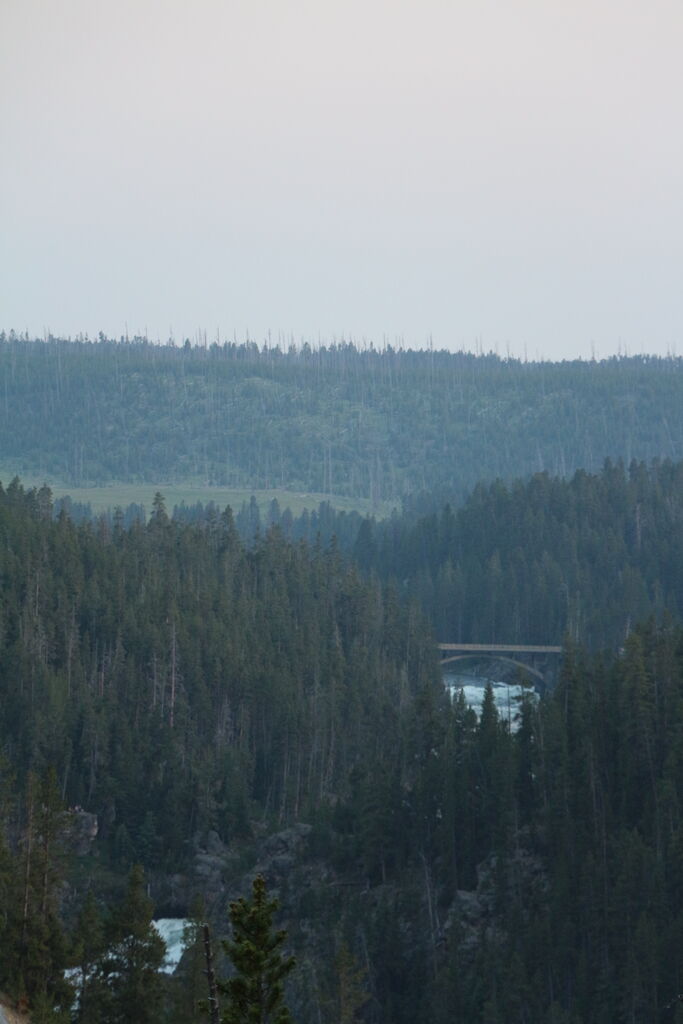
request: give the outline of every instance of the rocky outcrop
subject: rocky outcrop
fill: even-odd
[[[548,881],[540,859],[526,850],[522,845],[506,861],[504,873],[499,873],[497,856],[492,855],[477,867],[477,885],[475,890],[458,890],[454,901],[450,908],[444,928],[449,944],[455,940],[465,960],[473,958],[484,943],[489,946],[502,943],[506,937],[501,921],[501,906],[515,906],[523,916],[531,913],[537,898],[546,892]]]
[[[99,826],[97,815],[86,811],[79,807],[69,809],[65,814],[60,838],[66,850],[79,857],[87,856],[91,851],[93,843],[98,836]]]
[[[280,832],[267,836],[259,845],[257,849],[259,858],[252,873],[262,875],[268,884],[272,887],[278,886],[294,868],[301,857],[306,852],[307,840],[311,832],[311,825],[298,823]]]
[[[187,872],[174,874],[150,873],[151,893],[158,915],[182,918],[189,913],[193,899],[197,896],[202,897],[209,919],[222,928],[227,920],[229,902],[251,893],[252,880],[257,875],[263,875],[271,895],[278,897],[290,886],[295,875],[311,876],[319,870],[309,862],[308,839],[312,830],[309,824],[297,823],[281,831],[269,834],[258,825],[253,827],[253,837],[247,842],[227,845],[214,830],[195,838],[192,862]],[[308,882],[297,880],[297,885],[310,885],[310,876]]]

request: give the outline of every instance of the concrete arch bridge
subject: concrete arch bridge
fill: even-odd
[[[542,691],[553,688],[557,681],[562,650],[562,646],[511,644],[472,644],[438,643],[438,647],[441,657],[440,662],[442,667],[459,661],[488,658],[493,660],[506,662],[520,668],[533,679],[538,689]]]

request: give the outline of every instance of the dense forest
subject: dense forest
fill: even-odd
[[[489,686],[479,720],[460,698],[452,703],[441,683],[429,620],[393,580],[433,551],[435,568],[460,531],[478,559],[496,535],[502,553],[541,535],[554,558],[563,522],[577,527],[572,551],[642,552],[648,587],[668,587],[656,538],[672,552],[680,541],[680,465],[608,467],[599,476],[480,488],[461,512],[442,511],[435,521],[410,523],[393,556],[365,529],[355,537],[379,571],[362,572],[335,543],[287,539],[280,525],[264,525],[246,545],[228,509],[174,521],[158,494],[149,521],[124,525],[122,514],[74,523],[63,508],[56,518],[48,488],[25,490],[16,480],[0,491],[0,682],[0,816],[0,988],[30,1003],[34,1020],[198,1022],[205,982],[196,943],[176,977],[164,979],[159,972],[163,952],[150,931],[153,900],[176,913],[208,915],[216,932],[226,931],[226,899],[246,886],[258,866],[278,893],[296,965],[287,983],[287,999],[297,1022],[537,1024],[626,1024],[683,1020],[683,888],[680,867],[683,848],[683,633],[670,614],[630,628],[617,653],[589,655],[567,636],[561,678],[555,693],[522,702],[514,730],[499,719]],[[81,850],[72,838],[82,820],[98,824]],[[541,634],[548,637],[557,626],[550,601]],[[618,597],[625,615],[632,599],[627,589]],[[190,911],[196,897],[206,900],[206,910]]]
[[[682,360],[641,358],[550,364],[451,353],[363,349],[347,343],[313,349],[252,344],[152,345],[145,340],[33,340],[0,335],[2,465],[73,483],[176,480],[321,491],[331,498],[303,514],[252,499],[233,511],[211,502],[169,509],[159,491],[148,514],[139,504],[103,514],[15,479],[0,486],[0,995],[31,1012],[31,1024],[198,1024],[206,1019],[203,924],[213,933],[221,999],[238,990],[219,951],[234,907],[255,887],[283,929],[284,998],[297,1024],[662,1024],[683,1022],[683,461]],[[443,686],[436,640],[563,644],[558,685],[540,697],[527,686],[512,718],[500,716],[489,684],[479,714]],[[153,915],[187,919],[187,951],[175,975],[162,974],[164,946],[151,924]],[[397,499],[394,514],[382,520],[334,509],[333,494]],[[224,1021],[242,1019],[224,1004]]]
[[[199,528],[171,522],[159,495],[148,526],[75,525],[65,516],[54,522],[48,489],[24,491],[16,481],[0,494],[0,562],[3,586],[0,668],[4,683],[0,719],[5,755],[23,769],[54,766],[62,796],[72,805],[98,806],[111,856],[137,857],[145,864],[182,865],[188,838],[198,829],[214,828],[226,837],[245,828],[248,801],[256,800],[279,820],[304,815],[338,791],[360,755],[380,758],[400,704],[436,677],[428,632],[417,611],[399,602],[394,591],[366,581],[331,548],[323,550],[289,543],[273,528],[248,552],[239,540],[229,511]],[[374,723],[384,718],[387,729],[377,734]]]
[[[338,544],[365,573],[394,584],[401,594],[417,601],[439,639],[454,642],[561,644],[564,634],[594,650],[620,648],[635,623],[651,616],[681,618],[683,602],[683,463],[655,460],[649,465],[633,461],[627,471],[622,462],[607,460],[600,473],[590,474],[581,469],[568,480],[538,473],[528,480],[477,485],[461,506],[437,505],[435,497],[416,494],[403,513],[381,520],[335,509],[327,502],[296,517],[273,501],[262,516],[254,498],[237,512],[234,522],[247,545],[275,524],[287,539]],[[181,522],[200,523],[220,513],[213,505],[176,506],[172,515]]]
[[[683,362],[680,358],[616,358],[598,362],[536,363],[461,352],[362,349],[344,342],[317,348],[215,342],[206,346],[148,344],[147,340],[32,340],[0,333],[0,416],[3,466],[26,475],[77,485],[123,481],[195,480],[208,484],[296,490],[394,500],[424,489],[460,500],[481,480],[510,480],[542,471],[565,477],[580,468],[597,472],[606,456],[625,461],[683,457],[683,404],[680,400]]]
[[[428,632],[418,613],[344,563],[336,550],[289,544],[275,528],[247,551],[240,541],[229,511],[197,528],[171,522],[158,495],[149,524],[73,523],[64,513],[55,521],[49,489],[24,491],[16,480],[0,493],[0,574],[2,579],[0,736],[9,774],[0,802],[15,867],[2,881],[9,910],[0,920],[0,948],[14,949],[0,964],[0,985],[26,991],[33,1001],[62,990],[54,987],[54,959],[34,951],[51,944],[57,910],[50,905],[46,851],[39,855],[46,829],[36,821],[48,805],[56,817],[58,803],[97,813],[99,869],[124,875],[133,863],[172,875],[191,866],[195,839],[213,832],[224,841],[249,839],[254,816],[276,825],[311,818],[349,789],[351,776],[390,759],[396,746],[402,708],[438,678]],[[50,776],[49,799],[41,794]]]
[[[678,620],[683,612],[683,463],[655,462],[649,466],[634,462],[628,468],[608,460],[598,475],[579,470],[569,481],[542,474],[507,486],[500,481],[478,485],[460,508],[445,507],[424,517],[396,517],[380,523],[365,519],[359,526],[351,549],[359,563],[375,570],[383,579],[395,578],[429,616],[439,638],[457,642],[560,643],[564,634],[595,650],[620,648],[635,623],[653,615],[660,619],[665,611]]]

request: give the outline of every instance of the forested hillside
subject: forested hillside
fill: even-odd
[[[71,804],[97,806],[110,856],[179,866],[186,855],[186,843],[196,829],[214,828],[227,837],[244,829],[250,800],[281,820],[307,813],[347,785],[349,772],[360,757],[381,758],[400,705],[437,677],[428,632],[418,614],[344,563],[335,550],[291,545],[274,529],[248,552],[240,542],[229,512],[199,528],[169,521],[160,496],[148,526],[73,525],[67,516],[53,522],[48,489],[26,492],[15,482],[0,493],[0,572],[3,582],[0,670],[3,681],[0,726],[5,754],[20,771],[53,765],[63,797]]]
[[[477,486],[460,509],[445,505],[439,512],[420,517],[395,517],[384,522],[362,521],[351,549],[358,562],[385,577],[399,580],[402,592],[418,600],[440,639],[457,642],[560,643],[564,633],[596,650],[620,648],[634,624],[652,615],[659,619],[665,612],[679,621],[683,610],[683,462],[632,463],[629,469],[608,461],[599,475],[578,471],[569,481],[538,473],[531,480]],[[348,516],[338,517],[343,537]]]
[[[433,1002],[413,1018],[438,1024],[450,1021],[516,1024],[642,1024],[679,1021],[683,1018],[683,891],[681,887],[683,767],[683,635],[679,628],[659,630],[651,626],[632,633],[622,654],[611,666],[568,649],[558,690],[535,711],[527,707],[515,737],[497,721],[491,700],[477,727],[457,705],[434,748],[441,761],[438,772],[433,761],[427,791],[433,799],[431,814],[424,810],[424,842],[432,821],[432,863],[443,894],[465,889],[440,911],[446,934],[446,951],[429,988]],[[468,875],[478,859],[476,878]]]
[[[171,521],[159,495],[149,525],[53,520],[49,490],[24,491],[16,481],[0,492],[0,573],[3,583],[0,640],[0,841],[0,987],[29,1000],[36,1022],[64,1020],[70,996],[61,969],[79,968],[82,1023],[143,1019],[151,1024],[199,1024],[203,977],[194,952],[178,979],[162,984],[145,889],[188,902],[190,892],[207,897],[213,926],[225,928],[225,900],[258,866],[278,890],[297,963],[286,992],[297,1023],[364,1021],[368,1024],[645,1024],[680,1021],[683,989],[681,856],[683,849],[683,632],[678,624],[634,626],[619,654],[591,658],[569,645],[557,691],[537,704],[525,699],[516,731],[500,720],[489,688],[479,721],[461,699],[451,703],[439,681],[435,651],[421,615],[392,588],[364,578],[335,548],[288,542],[276,527],[245,549],[227,512],[191,525]],[[90,987],[87,965],[130,931],[145,950],[146,983],[136,994],[125,986],[124,943]],[[660,467],[640,480],[643,513],[671,505]],[[65,839],[81,816],[100,825],[79,851]],[[606,493],[631,484],[611,468],[599,480]],[[547,494],[563,501],[577,482]],[[599,537],[602,529],[598,505],[589,515]]]
[[[24,491],[16,480],[0,494],[0,575],[3,583],[0,638],[0,749],[6,765],[0,796],[3,831],[15,852],[0,864],[0,886],[10,910],[0,920],[0,946],[9,953],[0,959],[0,987],[25,988],[33,1001],[59,995],[54,964],[69,962],[68,948],[59,936],[53,863],[40,851],[44,830],[31,808],[50,806],[56,819],[60,802],[97,814],[99,869],[125,875],[132,863],[169,875],[190,868],[197,838],[213,832],[228,843],[249,840],[254,816],[275,825],[312,817],[349,793],[352,775],[393,758],[401,727],[401,711],[438,678],[428,633],[416,612],[361,578],[335,551],[290,544],[274,529],[247,552],[238,537],[229,511],[198,528],[171,522],[159,495],[149,524],[123,529],[121,522],[74,525],[64,514],[54,521],[49,490]]]
[[[682,359],[640,357],[612,359],[603,362],[531,363],[461,353],[359,349],[351,344],[285,350],[251,343],[177,347],[137,341],[30,341],[2,334],[0,338],[0,433],[3,465],[19,472],[76,485],[122,481],[192,480],[216,484],[361,496],[377,501],[425,489],[461,498],[480,480],[511,479],[543,470],[563,477],[577,469],[598,470],[605,457],[642,460],[683,457]]]
[[[338,511],[325,502],[316,510],[294,517],[274,501],[262,518],[254,500],[235,516],[238,528],[246,543],[275,523],[288,539],[329,542],[333,539],[366,572],[394,582],[402,597],[417,601],[441,641],[464,642],[560,644],[565,634],[593,649],[619,649],[634,624],[651,616],[680,618],[683,611],[683,463],[656,460],[649,465],[633,462],[629,467],[607,460],[600,474],[579,471],[568,480],[537,473],[528,480],[477,485],[461,506],[439,504],[437,510],[421,514],[420,507],[438,504],[433,496],[417,495],[404,512],[383,520]],[[174,510],[179,521],[202,522],[218,510],[199,505]]]

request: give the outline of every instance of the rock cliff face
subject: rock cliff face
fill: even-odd
[[[446,948],[457,947],[458,962],[466,969],[475,967],[477,957],[482,949],[494,950],[505,946],[509,936],[502,923],[502,907],[513,908],[519,920],[527,920],[547,891],[548,879],[540,859],[521,846],[508,859],[504,872],[500,872],[497,858],[494,854],[477,866],[477,887],[472,890],[458,890],[446,913],[443,931]]]
[[[259,874],[263,876],[272,895],[281,899],[281,891],[287,889],[293,873],[309,862],[308,839],[312,830],[310,825],[299,823],[279,832],[267,834],[258,825],[254,826],[254,836],[251,841],[233,845],[225,844],[214,830],[201,837],[195,837],[194,852],[191,865],[186,872],[170,875],[152,874],[151,891],[158,913],[168,916],[183,916],[187,914],[194,897],[198,895],[202,897],[210,920],[223,928],[227,927],[229,902],[251,893],[252,879]]]
[[[254,876],[263,875],[270,894],[281,902],[277,925],[287,930],[287,949],[297,957],[297,967],[289,982],[287,1000],[299,1024],[315,1024],[332,1018],[340,984],[339,952],[343,945],[351,954],[353,970],[358,970],[367,999],[375,1005],[376,1019],[391,1020],[391,993],[409,988],[416,994],[415,1019],[429,1020],[429,1007],[417,1002],[429,990],[440,969],[457,949],[457,961],[464,971],[475,971],[481,949],[494,950],[505,945],[507,936],[502,924],[501,905],[515,906],[523,916],[544,891],[547,883],[541,862],[520,846],[501,873],[495,857],[490,857],[478,867],[476,889],[458,891],[450,900],[439,890],[426,863],[416,864],[391,882],[371,881],[351,858],[340,867],[327,852],[322,855],[311,825],[300,823],[271,834],[254,824],[252,841],[236,846],[225,844],[214,831],[196,840],[192,868],[184,875],[154,877],[152,891],[158,912],[184,916],[195,894],[203,897],[215,942],[219,974],[226,974],[229,966],[221,960],[219,938],[229,933],[229,903],[250,893]]]
[[[219,974],[226,975],[230,966],[222,959],[219,939],[229,933],[229,903],[251,893],[254,876],[263,875],[270,895],[281,901],[277,925],[287,930],[287,950],[296,956],[297,966],[288,983],[287,1000],[298,1024],[314,1024],[337,1017],[339,993],[350,975],[358,979],[368,1019],[390,1021],[398,1018],[393,1001],[400,992],[402,1019],[433,1020],[429,996],[447,964],[457,962],[458,970],[476,976],[482,949],[494,955],[508,943],[501,908],[513,907],[518,916],[532,912],[535,901],[543,902],[547,881],[541,861],[527,852],[524,835],[520,832],[517,852],[508,856],[503,872],[493,856],[478,865],[476,888],[448,894],[438,885],[439,868],[423,858],[386,879],[369,877],[353,846],[335,832],[319,832],[304,822],[270,833],[261,822],[251,822],[251,838],[226,844],[214,830],[195,837],[190,862],[185,872],[172,874],[147,871],[157,917],[187,917],[196,895],[202,898],[211,927]],[[97,877],[98,817],[77,807],[65,815],[62,842],[75,859],[92,857],[92,870]],[[75,887],[66,886],[63,900],[72,914],[80,903]],[[190,953],[178,968],[180,975],[190,970]],[[100,881],[111,884],[104,866]],[[348,958],[341,968],[340,951]]]
[[[99,828],[97,815],[85,811],[79,807],[68,809],[65,814],[60,838],[67,851],[79,857],[84,856],[91,852],[92,845],[97,837]]]
[[[254,876],[263,875],[270,895],[281,901],[277,924],[287,930],[287,949],[297,957],[297,967],[288,984],[287,1002],[299,1024],[315,1024],[333,1018],[340,985],[339,952],[343,945],[352,957],[345,969],[358,971],[365,998],[381,1003],[394,983],[391,974],[414,973],[416,991],[421,989],[428,949],[432,957],[440,956],[435,909],[429,905],[435,894],[426,892],[422,870],[402,879],[401,884],[371,884],[357,864],[346,862],[343,870],[319,853],[311,825],[299,823],[272,834],[256,834],[251,843],[239,850],[223,843],[212,831],[197,842],[191,872],[174,880],[176,894],[201,893],[215,940],[219,974],[230,970],[220,956],[219,938],[229,933],[229,902],[250,895]],[[163,889],[151,892],[158,904],[163,890],[170,894],[170,879],[159,880]],[[387,966],[387,945],[396,959]]]
[[[191,887],[202,894],[210,916],[223,918],[227,923],[228,903],[251,892],[251,882],[256,875],[263,875],[271,895],[281,899],[282,890],[287,891],[292,876],[307,864],[310,873],[308,839],[312,830],[309,824],[299,823],[279,832],[257,836],[247,849],[238,850],[223,843],[216,832],[210,831],[203,843],[198,842],[194,858],[193,871],[187,880]]]

